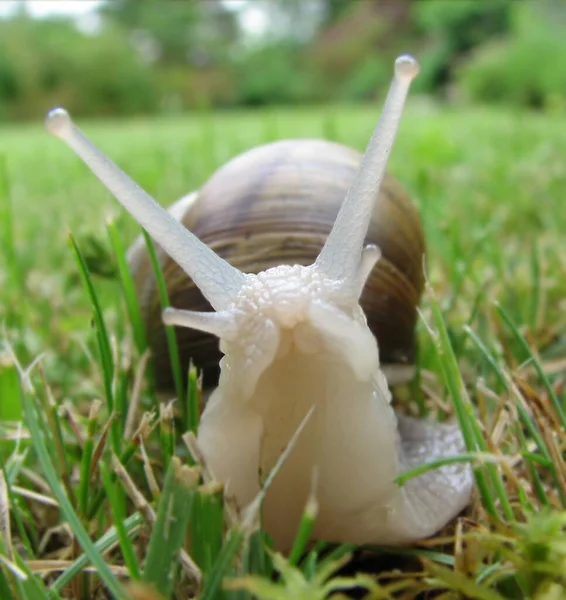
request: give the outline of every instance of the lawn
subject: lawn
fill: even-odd
[[[414,573],[387,579],[380,592],[368,583],[373,598],[388,597],[387,586],[403,589],[407,599],[426,589],[459,590],[471,598],[566,598],[566,481],[564,421],[560,419],[566,405],[566,259],[565,246],[566,117],[480,108],[439,106],[417,98],[408,105],[388,167],[406,187],[421,212],[428,246],[427,269],[430,287],[422,301],[422,319],[418,327],[420,375],[415,385],[398,391],[397,403],[411,413],[466,407],[474,441],[472,450],[496,457],[477,462],[478,492],[471,508],[455,529],[456,545],[446,539],[404,553],[424,557]],[[103,597],[98,587],[101,579],[117,596],[123,592],[111,572],[149,579],[158,589],[172,591],[163,574],[184,539],[161,544],[163,499],[195,505],[187,518],[194,539],[189,549],[204,576],[203,598],[217,598],[219,577],[236,574],[230,565],[233,556],[245,556],[237,572],[269,572],[256,563],[266,559],[256,534],[249,540],[235,524],[223,546],[217,536],[221,524],[219,492],[179,484],[178,466],[170,460],[173,449],[187,463],[181,425],[175,438],[165,415],[146,440],[146,450],[161,491],[153,488],[144,475],[143,453],[120,442],[122,414],[107,431],[109,384],[117,412],[127,407],[140,362],[117,265],[107,226],[110,219],[125,246],[139,233],[139,228],[68,148],[46,133],[39,117],[36,124],[4,127],[0,139],[0,241],[4,259],[0,265],[0,447],[0,528],[0,598],[52,598],[71,590],[74,598]],[[380,106],[241,111],[165,118],[78,123],[97,145],[164,206],[202,184],[218,166],[243,150],[278,138],[323,137],[363,150],[378,117]],[[284,573],[278,598],[320,598],[321,588],[313,574],[325,571],[340,552],[327,556],[317,545],[298,564],[306,580],[290,575],[291,564],[275,560]],[[152,525],[147,512],[124,499],[125,477],[112,478],[110,447],[126,466],[136,487],[151,501],[158,518]],[[108,534],[120,545],[103,556],[112,571],[95,562],[102,556],[94,543],[120,518],[128,515],[134,541],[119,527]],[[25,367],[41,355],[41,368],[31,371],[35,391],[21,389],[11,351]],[[175,579],[175,598],[186,598],[196,576],[185,559]],[[84,551],[100,575],[77,575],[79,568],[70,565]],[[84,525],[82,536],[71,522],[77,541],[72,543],[67,524],[55,534],[50,529],[73,518]],[[195,524],[205,514],[217,528],[209,539]],[[260,598],[276,598],[266,585],[247,579],[248,590],[260,589]],[[102,310],[94,313],[85,280],[91,281]],[[147,409],[155,399],[147,386],[142,395]],[[97,505],[89,489],[106,490]],[[143,568],[146,550],[157,566]],[[115,371],[108,376],[105,349]],[[75,243],[87,268],[79,268]],[[53,585],[48,597],[38,581]],[[97,414],[91,407],[100,398],[104,402]],[[11,501],[11,520],[1,511]],[[311,589],[300,597],[293,585]],[[49,399],[66,410],[52,411]],[[12,424],[24,416],[24,430]]]

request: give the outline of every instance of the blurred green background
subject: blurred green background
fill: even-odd
[[[390,76],[392,59],[401,52],[410,52],[419,58],[423,70],[414,87],[414,93],[429,94],[442,101],[461,103],[500,103],[546,111],[563,110],[566,105],[566,4],[561,0],[490,0],[397,0],[393,1],[347,0],[198,0],[186,1],[129,0],[44,2],[3,2],[0,23],[0,121],[37,119],[55,104],[62,104],[78,117],[177,113],[198,108],[227,108],[249,106],[310,104],[369,101],[383,93]]]

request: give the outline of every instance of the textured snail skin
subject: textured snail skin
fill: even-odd
[[[458,463],[425,473],[399,488],[394,481],[400,473],[424,463],[460,453],[465,447],[458,427],[397,416],[391,407],[391,397],[379,360],[379,349],[359,302],[367,280],[381,254],[376,246],[363,246],[374,203],[378,195],[410,82],[419,69],[412,57],[402,56],[395,62],[395,76],[379,122],[366,151],[360,170],[340,209],[326,243],[312,265],[280,265],[253,275],[236,269],[185,228],[105,157],[73,124],[66,111],[57,108],[47,116],[47,130],[65,141],[136,219],[193,280],[216,312],[199,312],[169,308],[162,314],[165,324],[194,328],[218,336],[223,355],[219,382],[201,416],[198,440],[208,467],[241,509],[248,508],[286,447],[289,452],[266,493],[262,522],[280,550],[290,548],[315,475],[319,510],[313,536],[332,542],[405,544],[434,534],[460,512],[470,500],[473,478],[469,464]]]

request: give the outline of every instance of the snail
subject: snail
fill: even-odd
[[[433,460],[462,453],[465,446],[458,424],[406,417],[392,409],[390,390],[380,362],[380,349],[360,303],[360,296],[382,254],[377,246],[364,243],[392,147],[410,85],[420,68],[414,58],[405,54],[396,60],[393,79],[381,116],[352,183],[320,252],[310,264],[279,264],[254,273],[244,272],[224,259],[177,220],[181,211],[167,212],[86,139],[62,108],[53,109],[46,118],[47,130],[67,143],[190,279],[208,301],[213,311],[167,308],[161,316],[165,324],[201,331],[218,337],[221,354],[218,384],[212,391],[202,412],[197,440],[207,464],[216,479],[224,484],[225,493],[243,512],[257,497],[263,482],[287,447],[288,453],[266,492],[262,508],[262,523],[278,550],[290,549],[316,474],[316,495],[319,508],[312,538],[337,543],[406,545],[435,534],[465,508],[471,497],[474,481],[470,465],[459,462],[426,472],[399,487],[394,480],[404,471]],[[214,204],[208,210],[215,214]]]

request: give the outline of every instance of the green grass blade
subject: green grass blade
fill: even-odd
[[[260,529],[252,533],[246,541],[242,560],[244,573],[261,575],[266,578],[271,578],[273,571],[273,563],[268,552],[269,546],[266,533]]]
[[[51,438],[53,445],[55,458],[54,463],[56,467],[60,478],[64,485],[71,502],[76,505],[76,497],[71,482],[69,462],[65,448],[65,443],[63,437],[63,430],[61,422],[61,416],[59,412],[58,407],[45,376],[42,364],[38,365],[42,379],[43,389],[45,393],[39,398],[42,403],[43,409],[43,413],[46,419],[47,425],[51,433]]]
[[[516,400],[515,404],[521,422],[537,445],[539,451],[543,456],[556,482],[558,475],[547,446],[537,426],[533,421],[520,400]],[[465,327],[466,333],[484,357],[494,372],[499,382],[511,397],[513,396],[508,379],[492,354],[471,328]],[[533,459],[526,450],[526,440],[521,427],[516,428],[518,438],[522,449],[522,454],[525,459],[537,496],[545,505],[548,505],[549,501],[540,477],[533,463]],[[500,492],[500,499],[508,503],[507,495],[504,489],[502,495]]]
[[[125,248],[115,223],[112,219],[106,222],[111,244],[117,263],[118,271],[128,314],[132,328],[135,343],[139,354],[142,355],[148,347],[147,339],[141,311],[133,278],[128,265]]]
[[[50,589],[57,591],[62,591],[84,568],[88,566],[91,561],[86,553],[80,556],[55,580]],[[119,541],[119,536],[116,526],[112,526],[97,542],[93,543],[96,551],[102,554]],[[144,524],[144,519],[140,513],[135,513],[124,520],[123,525],[125,532],[129,534],[136,528]]]
[[[215,483],[210,483],[200,487],[194,499],[191,515],[190,525],[191,539],[191,555],[198,566],[205,575],[210,571],[219,554],[222,547],[224,531],[223,494],[223,487]]]
[[[458,422],[460,426],[466,447],[469,452],[488,451],[485,442],[479,431],[479,427],[476,420],[476,416],[468,399],[458,365],[448,334],[445,322],[438,304],[429,285],[427,283],[436,332],[432,334],[433,342],[445,383],[450,393]],[[493,516],[497,516],[497,511],[494,500],[486,475],[482,467],[476,467],[474,471],[476,481],[485,509]]]
[[[87,424],[87,431],[82,453],[80,472],[79,495],[78,493],[79,505],[79,509],[82,515],[86,515],[88,507],[88,500],[90,492],[92,488],[91,483],[92,457],[94,446],[94,436],[97,425],[97,414],[100,406],[100,402],[94,402],[91,406],[91,408]]]
[[[8,578],[7,573],[5,576],[4,570],[0,567],[0,598],[7,600],[17,600],[13,594],[8,582]]]
[[[203,589],[199,600],[219,600],[222,581],[228,573],[234,562],[235,558],[243,543],[245,538],[244,532],[239,529],[232,528],[229,532],[216,561],[212,569],[204,579]]]
[[[360,547],[354,544],[342,544],[332,549],[332,550],[319,561],[318,569],[319,568],[327,569],[331,564],[341,560],[347,555],[352,553]],[[315,548],[318,553],[322,553],[326,546],[324,543],[320,544],[316,543]]]
[[[178,401],[181,406],[183,411],[186,411],[184,399],[183,373],[177,341],[174,327],[164,325],[165,329],[173,377]],[[146,231],[142,230],[156,282],[162,310],[170,306],[169,297],[164,277],[159,262],[153,241]],[[182,414],[183,424],[187,424],[187,414]]]
[[[115,387],[114,399],[115,411],[115,417],[119,422],[122,433],[125,427],[128,411],[129,404],[130,382],[131,382],[130,373],[126,371],[121,371],[118,375]]]
[[[455,566],[455,558],[453,555],[444,553],[439,551],[420,548],[377,546],[379,547],[374,547],[376,551],[396,556],[402,556],[418,558],[425,558],[440,564],[451,566]]]
[[[298,565],[299,561],[305,550],[310,539],[315,524],[318,511],[318,505],[315,494],[311,493],[305,507],[294,542],[288,557],[288,563],[293,566]]]
[[[191,363],[189,367],[187,393],[187,408],[186,412],[187,416],[186,431],[192,431],[197,435],[200,418],[200,407],[201,383],[198,376],[198,372],[196,366]]]
[[[498,315],[511,331],[515,339],[518,343],[522,350],[531,361],[536,370],[537,374],[547,393],[558,416],[561,426],[566,430],[566,410],[563,404],[558,398],[547,377],[543,370],[538,357],[533,353],[529,344],[514,322],[509,314],[500,304],[496,303],[495,308]]]
[[[98,298],[85,260],[72,234],[69,234],[69,240],[77,262],[80,276],[89,298],[93,311],[96,334],[101,361],[108,414],[111,415],[114,411],[113,384],[114,367],[112,353],[108,334],[102,312],[101,306]],[[114,452],[119,453],[121,442],[121,436],[119,430],[119,423],[115,420],[111,427],[111,434]]]
[[[101,461],[99,467],[102,480],[106,493],[112,514],[112,518],[116,531],[123,557],[129,573],[130,577],[135,580],[140,579],[140,571],[134,549],[126,528],[125,523],[126,519],[124,498],[116,484],[112,479],[108,468],[105,463]]]
[[[32,440],[40,465],[54,495],[60,506],[61,511],[71,528],[79,543],[98,572],[99,577],[107,588],[117,599],[121,600],[126,598],[125,592],[121,585],[93,544],[79,517],[73,508],[61,484],[47,448],[47,441],[49,437],[49,431],[40,416],[38,403],[30,393],[22,390],[21,397],[27,426],[32,436]]]
[[[29,572],[24,580],[18,580],[18,586],[20,590],[20,598],[23,600],[53,600],[53,596],[49,594],[44,585],[40,581],[39,579]],[[20,568],[24,565],[18,565]]]
[[[315,550],[311,550],[304,559],[301,564],[301,569],[304,574],[306,579],[309,580],[315,576],[319,559],[319,553]]]
[[[177,457],[173,457],[166,474],[163,492],[160,498],[156,519],[149,543],[143,576],[143,580],[152,585],[165,598],[170,598],[175,580],[176,572],[179,564],[178,555],[179,551],[184,545],[193,500],[197,487],[199,476],[198,471],[194,468],[183,466]]]
[[[528,452],[527,447],[527,442],[519,425],[517,428],[519,442],[522,456],[524,457],[527,468],[533,487],[536,496],[542,505],[549,507],[550,505],[550,500],[546,491],[543,483],[535,464],[531,457],[531,453]],[[551,460],[549,469],[554,470],[554,464]],[[533,508],[531,504],[528,509],[533,510]]]
[[[0,421],[20,421],[22,416],[21,405],[19,399],[19,387],[20,385],[18,371],[9,354],[0,353]]]
[[[469,463],[473,465],[478,463],[483,464],[489,462],[496,462],[500,460],[497,456],[490,454],[483,454],[479,452],[475,453],[463,453],[458,455],[442,457],[442,458],[421,464],[416,467],[401,474],[394,480],[397,485],[402,486],[410,480],[423,474],[436,469],[453,464],[462,463]]]

